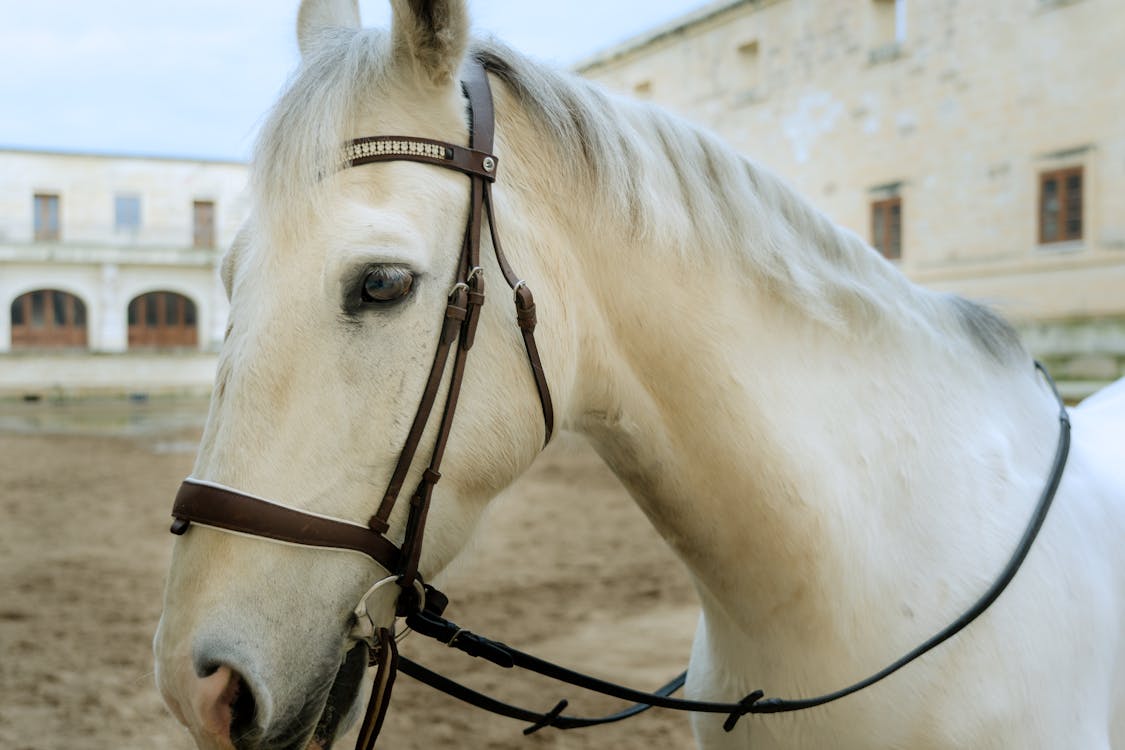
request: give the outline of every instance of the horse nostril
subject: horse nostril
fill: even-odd
[[[198,679],[193,702],[197,718],[202,728],[207,734],[217,738],[228,740],[237,747],[242,747],[256,732],[256,704],[252,691],[240,674],[225,664],[217,663],[206,663],[197,666]]]
[[[243,679],[235,673],[233,682],[234,686],[233,693],[229,696],[230,718],[230,736],[237,748],[239,741],[256,731],[256,706],[252,691]]]
[[[213,661],[198,663],[195,666],[196,676],[200,678],[208,678],[214,674],[223,666],[221,662]]]

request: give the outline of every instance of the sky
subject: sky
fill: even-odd
[[[242,160],[249,156],[255,133],[298,61],[295,28],[297,0],[189,0],[183,3],[139,0],[0,0],[0,147]],[[469,0],[474,30],[493,35],[539,60],[567,66],[707,4],[708,0],[573,0],[549,4],[514,0]],[[388,0],[359,0],[364,26],[388,26],[390,14]]]

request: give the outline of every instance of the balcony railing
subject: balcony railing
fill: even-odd
[[[221,255],[221,250],[217,248],[199,248],[183,245],[115,244],[87,242],[61,242],[0,242],[0,263],[7,262],[33,263],[48,262],[79,264],[85,263],[131,265],[136,264],[153,265],[206,266],[214,264]]]

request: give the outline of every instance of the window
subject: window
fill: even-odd
[[[1083,170],[1080,166],[1040,173],[1039,180],[1039,207],[1038,211],[1039,239],[1040,244],[1081,240],[1083,235]]]
[[[29,292],[31,311],[31,323],[32,327],[39,328],[43,327],[45,323],[44,309],[47,292],[43,291]]]
[[[55,194],[34,194],[33,213],[34,237],[36,241],[56,241],[60,240],[59,203],[59,196]]]
[[[901,197],[895,196],[889,198],[873,201],[871,205],[872,213],[871,225],[872,229],[872,245],[885,257],[889,259],[900,259],[902,247],[902,204]]]
[[[752,93],[757,91],[761,85],[761,63],[760,46],[758,40],[750,40],[740,44],[737,48],[739,60],[744,83],[743,89]]]
[[[1038,0],[1038,6],[1041,11],[1048,11],[1074,4],[1081,0]]]
[[[192,300],[175,292],[159,291],[141,295],[130,301],[127,312],[129,348],[159,348],[192,347],[197,345],[196,308]]]
[[[141,204],[140,197],[136,195],[116,195],[115,200],[115,229],[120,232],[135,232],[141,228]]]
[[[85,347],[87,340],[85,303],[79,298],[61,290],[41,289],[20,296],[11,304],[11,348],[52,348]]]
[[[876,63],[897,58],[901,52],[901,45],[905,42],[906,30],[906,13],[905,0],[870,0],[869,19],[869,62]]]
[[[193,246],[197,248],[213,248],[215,244],[215,204],[211,201],[193,201]]]
[[[159,324],[159,307],[165,296],[158,293],[153,295],[147,295],[148,299],[142,299],[138,301],[139,305],[143,306],[145,311],[143,316],[145,327],[150,328],[156,328]]]

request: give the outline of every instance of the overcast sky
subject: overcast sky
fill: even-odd
[[[153,0],[0,0],[0,148],[9,147],[241,159],[247,158],[255,132],[296,62],[295,22],[298,0],[188,0],[182,3]],[[565,66],[706,4],[708,0],[574,0],[552,3],[511,0],[470,0],[474,26],[537,58]],[[390,17],[387,0],[359,0],[365,26],[386,26]]]

